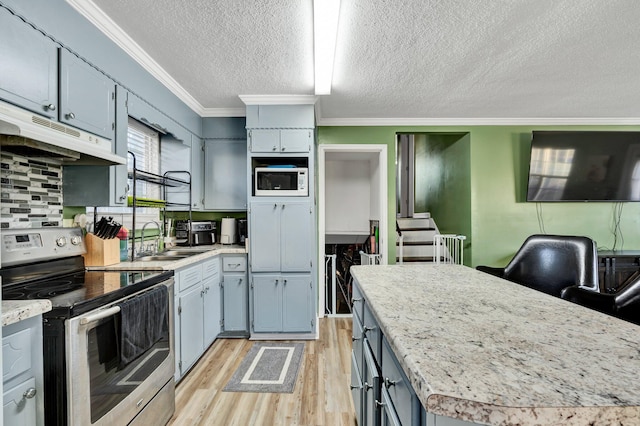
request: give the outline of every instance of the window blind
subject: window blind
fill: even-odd
[[[160,140],[158,132],[129,117],[128,128],[128,150],[132,152],[135,156],[137,169],[156,174],[160,174]],[[156,199],[160,199],[160,187],[157,185],[138,180],[136,183],[136,196]],[[128,166],[129,170],[133,170],[133,159],[128,155]],[[132,180],[130,179],[129,185],[132,186]]]

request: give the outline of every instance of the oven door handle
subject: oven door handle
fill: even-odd
[[[100,311],[94,314],[88,315],[80,319],[80,325],[86,325],[92,323],[101,319],[106,318],[120,312],[120,306],[113,306],[113,307],[106,309]]]

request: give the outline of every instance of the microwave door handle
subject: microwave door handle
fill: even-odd
[[[113,306],[113,307],[106,309],[100,311],[94,314],[88,315],[80,319],[80,325],[86,325],[92,323],[101,319],[106,318],[120,312],[120,306]]]

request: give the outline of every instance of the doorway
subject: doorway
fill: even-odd
[[[318,150],[318,247],[319,298],[319,311],[327,316],[350,315],[350,291],[347,273],[343,268],[344,288],[337,288],[338,284],[333,288],[331,268],[325,273],[326,255],[348,253],[354,263],[359,260],[361,250],[370,250],[372,226],[377,226],[377,237],[375,249],[382,264],[388,263],[388,227],[387,146],[379,144],[347,144],[343,145],[319,145]],[[337,306],[342,302],[347,310],[338,312]]]

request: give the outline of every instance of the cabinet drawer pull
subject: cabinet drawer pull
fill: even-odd
[[[29,387],[23,394],[23,398],[27,399],[31,399],[32,398],[36,395],[37,391],[34,387]]]

